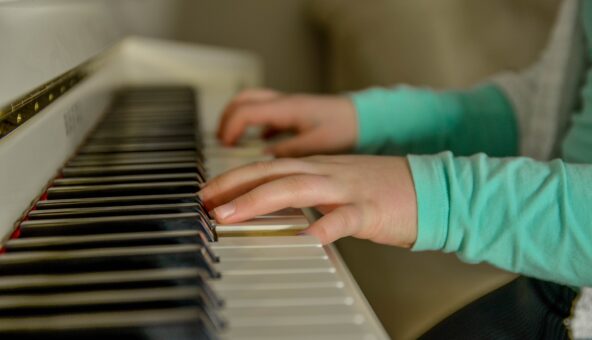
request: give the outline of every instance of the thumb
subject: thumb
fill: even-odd
[[[305,233],[316,237],[320,240],[322,244],[329,244],[343,237],[356,234],[362,227],[362,215],[360,209],[353,205],[345,205],[335,209],[318,220],[309,226],[304,232]]]

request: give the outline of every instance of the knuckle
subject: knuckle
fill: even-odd
[[[299,176],[291,176],[286,179],[287,184],[288,188],[296,194],[297,193],[303,190],[308,190],[311,186],[311,182],[307,177]]]
[[[259,173],[264,175],[272,173],[276,165],[275,165],[277,161],[273,160],[268,160],[264,161],[258,161],[252,164],[255,171]]]
[[[256,205],[258,200],[255,191],[249,191],[241,196],[241,197],[237,198],[235,202],[236,204],[237,210],[250,209]]]
[[[220,193],[223,189],[223,185],[222,187],[221,181],[223,181],[223,178],[218,178],[214,180],[213,180],[209,183],[208,183],[207,187],[210,192],[215,193],[213,194]]]
[[[360,220],[359,215],[359,210],[356,206],[352,206],[347,209],[342,210],[340,214],[339,214],[341,221],[342,222],[344,226],[351,228],[357,228]]]

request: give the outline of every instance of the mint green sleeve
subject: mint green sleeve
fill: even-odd
[[[481,153],[470,157],[453,157],[450,151],[431,156],[408,155],[417,195],[418,209],[418,237],[412,250],[440,250],[446,252],[455,252],[463,260],[471,263],[486,262],[510,271],[574,286],[592,286],[592,165],[564,163],[561,159],[545,163],[526,158],[490,158]]]
[[[399,154],[410,153],[423,154],[449,150],[458,155],[467,155],[482,151],[492,156],[507,156],[516,154],[518,146],[517,125],[515,116],[510,103],[500,89],[495,84],[485,84],[466,91],[447,91],[439,92],[427,89],[402,86],[390,89],[384,88],[375,88],[355,93],[351,97],[356,108],[358,120],[358,138],[355,152],[361,153],[384,154]]]

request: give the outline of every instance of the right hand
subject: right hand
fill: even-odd
[[[270,147],[268,151],[278,157],[297,157],[315,154],[332,154],[350,151],[354,147],[357,137],[357,119],[354,105],[349,98],[341,96],[295,95],[288,95],[268,89],[250,89],[242,92],[232,99],[223,112],[217,135],[224,145],[234,145],[248,126],[256,125],[264,127],[265,134],[284,131],[294,131],[295,135]]]

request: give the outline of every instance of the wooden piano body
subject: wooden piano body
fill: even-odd
[[[262,144],[252,141],[236,149],[228,149],[218,146],[212,137],[219,113],[229,98],[241,88],[261,85],[262,66],[257,57],[247,52],[129,36],[117,21],[108,1],[45,1],[23,0],[0,2],[0,46],[4,47],[0,61],[0,72],[3,76],[0,90],[0,240],[7,242],[26,213],[45,191],[67,160],[71,158],[108,109],[115,89],[126,86],[167,85],[189,85],[198,91],[198,110],[208,172],[212,175],[234,166],[264,158]],[[223,338],[255,338],[383,339],[387,337],[333,246],[325,246],[322,260],[335,278],[333,285],[341,297],[342,313],[324,315],[322,310],[332,311],[336,306],[324,306],[320,303],[322,290],[304,282],[293,282],[288,289],[299,288],[313,295],[301,297],[301,304],[293,315],[286,308],[279,310],[276,318],[269,318],[270,309],[258,316],[254,305],[253,312],[243,315],[235,310],[221,310],[221,314],[228,319],[228,327],[218,335]],[[278,237],[268,236],[224,237],[247,230],[257,234],[275,230],[285,233],[303,227],[302,218],[295,222],[289,219],[270,225],[255,221],[241,225],[217,227],[221,239],[213,248],[235,247],[254,250],[245,252],[245,259],[232,267],[237,272],[257,269],[257,260],[248,261],[248,256],[258,257],[257,249],[279,247],[284,244],[297,250],[299,243],[316,243],[301,236]],[[261,274],[257,286],[265,288],[265,275]],[[213,285],[222,288],[220,295],[224,298],[224,285]]]

